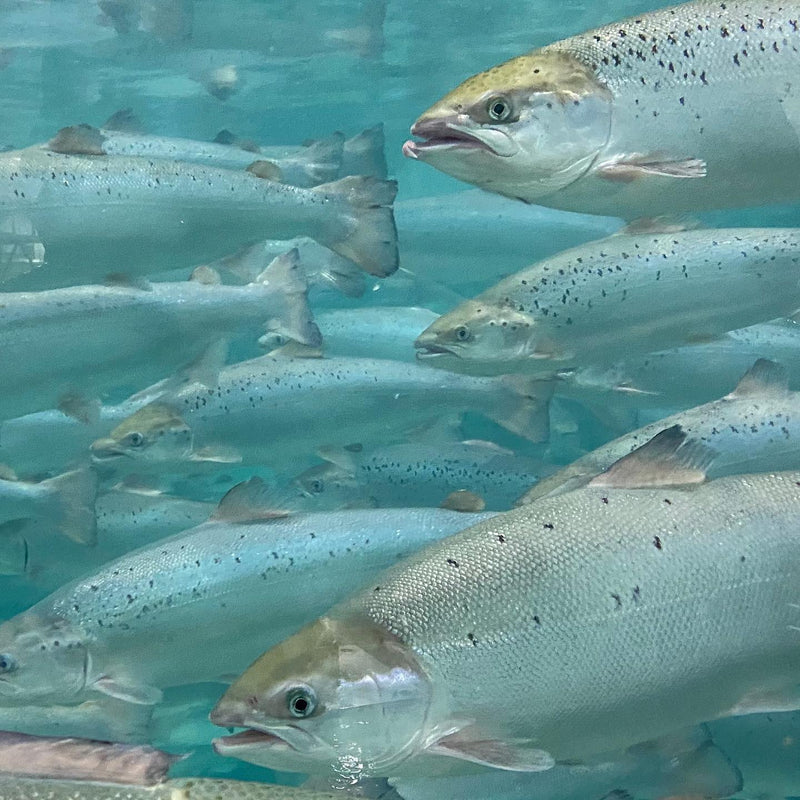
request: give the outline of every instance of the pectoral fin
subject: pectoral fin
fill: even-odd
[[[696,158],[676,159],[660,154],[631,154],[622,155],[600,164],[596,170],[598,176],[607,180],[626,183],[649,176],[656,176],[674,178],[701,178],[707,175],[707,166],[705,161]]]
[[[91,687],[101,693],[122,701],[138,705],[155,705],[161,701],[163,694],[158,688],[152,686],[131,684],[106,676],[95,680]]]
[[[551,769],[555,764],[553,757],[543,750],[530,747],[528,743],[509,742],[485,736],[474,724],[468,726],[440,738],[428,747],[428,751],[432,754],[459,759],[486,766],[504,770],[524,772],[537,772]]]

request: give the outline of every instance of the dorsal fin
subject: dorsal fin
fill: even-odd
[[[126,273],[108,273],[103,280],[104,286],[133,289],[138,289],[144,291],[152,291],[152,285],[144,276],[133,276]]]
[[[216,135],[212,141],[214,143],[228,145],[234,145],[237,140],[237,138],[234,133],[227,129],[221,129]]]
[[[279,182],[283,181],[283,174],[279,166],[273,162],[262,159],[252,162],[245,170],[259,178]]]
[[[89,398],[78,392],[66,392],[59,397],[57,405],[58,410],[67,416],[77,420],[85,424],[94,424],[99,420],[100,412],[100,401],[95,398]]]
[[[689,441],[685,432],[678,424],[660,432],[646,443],[614,463],[605,471],[590,481],[589,486],[614,488],[639,488],[677,486],[699,484],[706,480],[705,470],[715,455],[711,449],[696,441]]]
[[[357,454],[363,451],[356,448],[361,446],[356,444],[343,446],[333,445],[324,445],[318,448],[316,452],[319,457],[343,470],[353,476],[357,473],[358,466]]]
[[[278,499],[260,477],[254,476],[248,480],[238,484],[229,490],[222,499],[209,520],[220,522],[247,523],[261,522],[288,516],[291,512],[285,508],[281,508]]]
[[[788,391],[788,377],[786,369],[782,365],[767,359],[759,358],[749,370],[743,376],[730,396],[740,397],[768,392],[784,394]]]
[[[52,152],[77,155],[106,155],[103,146],[105,138],[98,128],[86,124],[81,124],[62,128],[47,144],[47,148]]]
[[[139,119],[130,107],[118,110],[109,117],[102,126],[103,129],[122,133],[135,134],[140,134],[144,133],[144,127]]]

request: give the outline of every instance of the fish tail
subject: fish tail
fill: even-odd
[[[504,376],[498,379],[510,393],[509,400],[489,413],[491,418],[506,429],[530,441],[537,443],[548,441],[550,432],[549,415],[549,405],[553,392],[554,382],[525,376]]]
[[[305,185],[313,186],[336,179],[341,173],[343,153],[344,135],[340,133],[335,133],[325,139],[313,140],[301,151],[292,157],[292,162],[302,170],[306,177]]]
[[[332,235],[318,241],[351,261],[369,273],[383,278],[395,272],[399,265],[397,237],[392,205],[397,191],[396,181],[385,181],[367,176],[350,176],[332,183],[323,184],[312,190],[347,203],[349,207],[345,213],[348,222],[344,236]]]
[[[59,532],[71,540],[84,545],[95,545],[97,540],[97,530],[95,509],[98,481],[96,474],[90,468],[83,468],[61,474],[42,483],[53,492],[54,509],[53,522]]]
[[[345,142],[342,166],[339,174],[341,178],[347,175],[366,175],[381,179],[387,179],[387,165],[385,155],[385,141],[383,124],[381,123],[363,131]]]
[[[308,285],[305,272],[301,266],[298,248],[293,249],[275,258],[257,278],[257,282],[275,287],[283,296],[279,314],[268,321],[266,327],[269,332],[279,334],[282,339],[296,342],[313,347],[318,347],[322,342],[321,332],[315,322],[308,303]]]

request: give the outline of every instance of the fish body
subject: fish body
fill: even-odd
[[[318,615],[334,600],[357,588],[375,572],[433,540],[460,530],[478,517],[440,509],[397,510],[360,510],[304,515],[265,522],[233,523],[220,518],[125,555],[64,586],[28,610],[0,626],[0,647],[6,666],[0,686],[0,706],[70,706],[107,695],[131,704],[147,705],[159,701],[163,687],[221,679],[224,675],[244,669],[261,651]],[[195,636],[198,625],[215,639]],[[247,506],[240,513],[246,515],[252,510]]]
[[[387,275],[397,268],[396,242],[391,207],[397,187],[393,183],[366,177],[351,177],[308,190],[257,177],[248,172],[164,160],[115,156],[64,154],[33,148],[1,154],[0,163],[0,215],[27,218],[37,232],[51,266],[46,277],[68,283],[87,282],[87,275],[102,275],[148,265],[150,271],[191,265],[228,254],[250,240],[268,238],[290,238],[306,234],[376,274]],[[87,236],[93,241],[93,259],[84,257]],[[63,266],[63,274],[53,274],[58,264]]]
[[[40,292],[4,293],[0,329],[4,338],[3,367],[5,389],[0,407],[5,418],[57,406],[64,395],[74,392],[94,396],[120,387],[141,388],[202,357],[211,346],[237,333],[252,329],[275,327],[290,338],[318,344],[319,336],[306,302],[306,284],[296,253],[276,262],[261,274],[259,281],[245,286],[206,285],[196,281],[151,284],[144,288],[125,286],[81,286]],[[47,354],[49,369],[41,370],[41,358]]]
[[[277,149],[268,154],[262,153],[258,147],[244,148],[230,144],[156,135],[80,125],[62,129],[44,148],[55,152],[74,153],[76,149],[88,150],[89,154],[153,159],[191,163],[226,169],[244,170],[263,159],[276,168],[275,177],[288,184],[307,188],[336,179],[340,172],[342,156],[343,134],[308,148],[299,148],[289,155]]]
[[[564,382],[574,388],[576,395],[585,397],[595,391],[600,396],[614,396],[613,402],[621,402],[627,394],[636,404],[651,403],[663,406],[700,404],[722,395],[759,357],[767,358],[786,367],[790,387],[800,388],[800,324],[789,320],[776,320],[729,332],[706,343],[698,343],[621,360],[610,367],[585,367],[563,376]]]
[[[415,341],[420,356],[434,365],[491,375],[514,370],[545,373],[580,365],[607,364],[636,355],[708,340],[730,331],[792,314],[800,307],[800,258],[797,254],[800,229],[799,228],[694,230],[662,234],[619,235],[561,253],[509,277],[440,318]]]
[[[545,771],[566,760],[582,760],[627,748],[708,719],[797,707],[798,621],[797,587],[800,576],[800,472],[725,477],[689,488],[611,488],[593,485],[502,514],[428,547],[378,577],[361,591],[256,661],[225,694],[210,716],[217,725],[248,727],[244,735],[217,740],[217,751],[278,769],[326,772],[355,757],[366,774],[424,774],[426,759],[452,759],[525,772]],[[642,449],[624,468],[665,484],[678,478]],[[660,449],[670,437],[648,444]]]
[[[478,378],[430,370],[415,364],[375,359],[300,359],[264,356],[222,369],[217,387],[210,389],[191,385],[173,395],[163,397],[124,420],[106,437],[93,443],[91,452],[98,461],[139,467],[165,460],[179,461],[219,447],[244,463],[262,464],[283,463],[288,449],[294,459],[306,449],[310,454],[324,443],[344,445],[354,442],[385,441],[390,430],[398,438],[428,421],[455,417],[467,410],[483,413],[515,433],[535,441],[543,435],[542,425],[547,423],[546,407],[533,393],[536,387],[516,377]],[[431,409],[430,416],[421,415],[420,409]]]
[[[450,444],[399,444],[363,452],[343,448],[334,453],[326,451],[321,454],[329,459],[326,463],[310,468],[292,481],[316,509],[368,506],[386,507],[403,506],[415,503],[425,506],[440,506],[452,492],[468,491],[482,498],[488,509],[501,511],[510,508],[520,487],[529,488],[547,470],[541,462],[514,454],[487,442],[466,442]]]
[[[417,336],[437,318],[438,314],[425,308],[411,307],[362,307],[350,309],[333,309],[321,312],[315,318],[322,334],[323,348],[326,356],[347,356],[409,361],[414,359],[413,343]]]
[[[227,800],[335,800],[340,797],[341,793],[307,790],[302,788],[225,779],[199,778],[172,779],[153,786],[131,785],[116,785],[92,782],[74,781],[42,780],[9,777],[0,779],[0,800],[31,800],[35,798],[50,800],[219,800],[223,798]]]
[[[556,42],[471,77],[420,116],[411,131],[426,141],[406,143],[404,153],[478,186],[529,202],[570,210],[632,218],[681,211],[787,202],[797,198],[798,190],[791,177],[800,167],[800,98],[794,78],[800,65],[800,34],[795,25],[800,8],[795,4],[743,0],[721,3],[700,0],[639,15]]]
[[[737,387],[723,398],[673,415],[626,434],[600,447],[546,478],[531,489],[517,502],[521,505],[543,497],[562,493],[584,485],[620,459],[649,441],[662,430],[679,425],[691,439],[703,442],[713,452],[713,459],[706,472],[711,477],[740,473],[750,473],[800,468],[800,394],[788,391],[785,371],[773,362],[760,359],[742,379]]]

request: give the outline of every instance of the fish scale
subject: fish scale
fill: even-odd
[[[426,549],[385,574],[363,593],[330,613],[334,618],[366,618],[394,634],[415,653],[434,684],[445,687],[454,715],[465,714],[509,735],[531,737],[558,760],[620,749],[696,722],[723,716],[755,689],[789,690],[796,683],[800,658],[798,591],[800,544],[795,534],[800,502],[800,472],[719,479],[695,490],[606,490],[591,487],[497,517]]]

